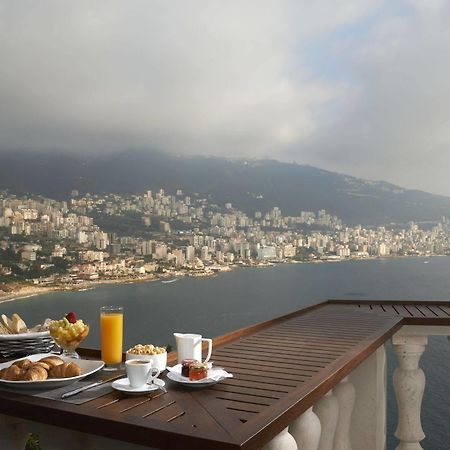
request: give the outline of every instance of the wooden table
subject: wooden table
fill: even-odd
[[[443,324],[450,325],[450,304],[419,303],[328,301],[273,320],[239,330],[215,339],[212,359],[217,366],[222,366],[235,376],[211,387],[198,390],[187,389],[167,379],[167,394],[160,391],[143,396],[127,396],[117,391],[81,405],[75,405],[8,392],[0,390],[0,413],[133,443],[164,449],[202,449],[207,450],[260,449],[337,384],[406,323]],[[98,357],[98,352],[85,350],[84,355]],[[169,362],[176,362],[176,353],[169,354]]]

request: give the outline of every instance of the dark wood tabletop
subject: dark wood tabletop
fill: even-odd
[[[157,391],[143,396],[128,396],[119,392],[113,392],[81,405],[76,405],[0,390],[0,413],[6,414],[97,435],[162,449],[205,450],[259,449],[268,442],[350,373],[412,317],[415,323],[450,325],[450,303],[426,303],[374,302],[366,304],[362,302],[332,301],[313,306],[273,320],[238,330],[215,339],[212,359],[215,365],[223,367],[235,376],[209,387],[195,390],[183,387],[165,378],[168,392]],[[98,351],[84,350],[84,356],[99,357]],[[170,353],[169,362],[176,363],[176,353]]]

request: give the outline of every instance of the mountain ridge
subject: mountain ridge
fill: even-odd
[[[315,211],[322,209],[341,218],[348,224],[374,225],[415,221],[437,221],[444,215],[450,216],[450,198],[417,190],[406,189],[384,181],[367,180],[306,165],[281,162],[270,159],[232,159],[210,156],[185,156],[153,151],[124,151],[124,152],[77,156],[52,152],[31,153],[25,152],[3,152],[0,161],[0,189],[8,189],[18,194],[27,193],[39,194],[54,198],[67,198],[72,190],[78,190],[82,193],[107,193],[134,194],[161,188],[171,191],[181,189],[187,193],[197,193],[202,196],[210,196],[218,203],[230,202],[238,208],[250,214],[259,211],[264,212],[275,206],[279,206],[284,215],[299,215],[300,211]]]

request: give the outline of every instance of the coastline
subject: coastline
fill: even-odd
[[[107,279],[92,281],[88,281],[75,285],[63,285],[59,284],[50,286],[22,285],[18,285],[8,286],[13,289],[9,292],[0,291],[0,304],[20,299],[29,298],[39,295],[52,292],[71,291],[83,291],[93,289],[100,285],[142,283],[147,282],[161,281],[186,276],[204,278],[216,276],[222,271],[227,272],[234,270],[236,268],[266,268],[273,267],[275,263],[265,263],[261,264],[235,264],[220,271],[210,271],[188,272],[175,270],[158,275],[150,274],[138,277],[126,277],[114,279]],[[390,256],[358,258],[332,259],[320,259],[305,261],[290,260],[277,262],[276,264],[306,264],[329,263],[357,261],[380,260],[416,258],[428,258],[448,255],[431,255],[409,256],[401,256],[396,255]]]
[[[90,290],[100,285],[109,284],[123,284],[145,282],[158,281],[160,278],[152,274],[137,278],[133,277],[99,280],[98,281],[81,283],[77,285],[63,285],[45,286],[23,285],[18,286],[10,292],[0,292],[0,304],[20,299],[28,298],[52,292],[71,291],[81,291]]]

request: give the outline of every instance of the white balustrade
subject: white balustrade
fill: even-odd
[[[321,427],[320,420],[314,412],[312,407],[306,411],[297,419],[293,422],[289,428],[289,431],[295,439],[299,450],[318,450],[321,433]]]
[[[419,442],[424,439],[425,435],[422,428],[420,416],[422,400],[425,386],[425,376],[423,372],[419,367],[419,362],[427,343],[427,336],[401,335],[395,334],[392,339],[394,352],[396,353],[399,365],[394,371],[393,380],[394,388],[397,400],[398,412],[398,426],[394,435],[401,441],[396,450],[423,450]]]
[[[334,450],[352,450],[352,447],[350,439],[350,429],[354,404],[355,402],[355,388],[349,381],[347,376],[333,389],[333,391],[339,406],[339,411],[334,440]]]
[[[286,428],[274,438],[270,442],[264,446],[262,450],[301,450],[297,446],[296,440],[294,438],[289,432],[288,428]]]
[[[332,391],[331,390],[317,402],[314,408],[314,412],[318,417],[320,421],[322,430],[321,433],[321,437],[319,443],[319,450],[333,450],[335,433],[338,420],[339,410],[339,405],[337,400]]]

